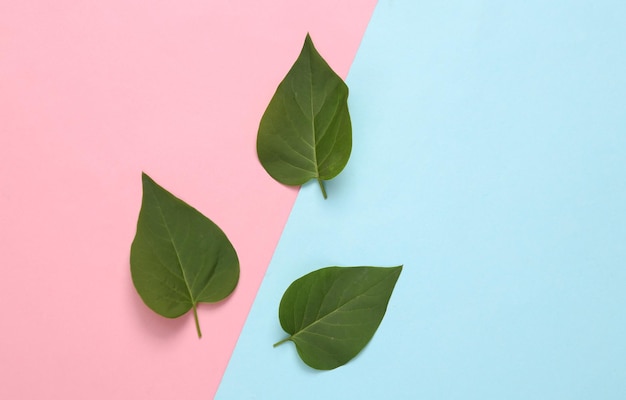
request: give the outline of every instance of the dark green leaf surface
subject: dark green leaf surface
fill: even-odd
[[[233,246],[220,228],[205,216],[161,187],[146,174],[142,174],[143,196],[137,227],[137,232],[132,244],[130,260],[132,280],[137,291],[147,306],[160,315],[170,318],[176,318],[193,309],[198,335],[201,336],[196,309],[197,304],[201,302],[210,303],[220,301],[229,295],[236,287],[239,277],[239,261]]]
[[[289,340],[294,342],[301,359],[308,365],[315,369],[328,370],[344,365],[361,351],[373,336],[381,322],[386,311],[389,300],[403,266],[386,268],[380,267],[327,267],[308,274],[293,282],[285,292],[280,303],[279,318],[282,327],[290,336],[274,346]]]
[[[309,35],[307,35],[302,51],[294,64],[278,87],[261,120],[257,140],[257,151],[260,162],[266,170],[275,180],[288,185],[301,185],[312,179],[317,179],[325,199],[326,193],[322,181],[331,179],[338,175],[346,165],[350,156],[352,144],[352,128],[347,104],[348,88],[342,80],[329,66],[316,50]]]

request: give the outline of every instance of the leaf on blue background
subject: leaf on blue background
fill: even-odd
[[[306,364],[315,369],[328,370],[344,365],[358,354],[373,337],[385,314],[389,300],[403,266],[396,267],[327,267],[310,273],[294,281],[285,292],[280,303],[279,316],[281,326],[291,336],[273,345],[275,346],[290,340],[294,343],[301,358]]]
[[[301,185],[312,179],[317,179],[325,199],[327,195],[322,181],[334,178],[343,170],[350,156],[352,145],[352,131],[347,102],[348,88],[341,78],[335,73],[317,51],[308,33],[301,53],[283,80],[279,85],[260,122],[257,140],[257,151],[259,160],[267,172],[278,182],[289,185]]]
[[[132,243],[130,260],[132,280],[137,291],[146,305],[160,315],[170,318],[177,318],[192,309],[199,338],[201,333],[196,310],[198,303],[213,303],[224,299],[235,289],[239,278],[239,261],[234,248],[222,230],[214,223],[194,208],[165,190],[144,173],[142,174],[143,194],[142,203],[137,225],[136,235]]]

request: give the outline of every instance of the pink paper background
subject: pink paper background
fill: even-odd
[[[2,263],[0,336],[0,399],[204,399],[213,397],[298,191],[273,182],[257,162],[255,144],[258,122],[277,85],[299,52],[307,30],[328,62],[345,78],[375,4],[375,0],[273,1],[85,1],[0,0],[0,252]],[[226,232],[240,255],[242,278],[234,294],[223,303],[198,308],[204,337],[198,341],[190,314],[174,321],[157,316],[142,303],[131,284],[128,259],[141,199],[141,170],[208,216]]]

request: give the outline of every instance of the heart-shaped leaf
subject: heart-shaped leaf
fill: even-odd
[[[403,266],[389,267],[327,267],[310,273],[294,281],[285,292],[280,303],[279,316],[281,326],[291,336],[273,345],[276,346],[289,340],[294,342],[301,359],[313,369],[328,370],[344,365],[359,353],[372,338],[382,320],[387,308],[388,302]]]
[[[239,277],[239,261],[233,246],[220,228],[201,213],[164,189],[144,173],[142,177],[143,189],[143,198],[137,225],[137,231],[131,247],[130,259],[132,280],[137,291],[147,306],[160,315],[170,318],[176,318],[193,309],[198,336],[202,337],[196,310],[197,304],[201,302],[210,303],[220,301],[229,295],[237,285]]]
[[[325,199],[327,195],[322,181],[331,179],[338,175],[346,165],[350,156],[352,144],[352,128],[347,104],[348,88],[316,50],[308,33],[301,53],[283,80],[279,85],[260,122],[257,140],[257,151],[260,162],[265,169],[275,180],[288,185],[301,185],[312,179],[317,179]]]

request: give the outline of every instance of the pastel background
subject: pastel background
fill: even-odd
[[[0,0],[0,252],[3,276],[0,280],[0,398],[5,399],[207,399],[217,394],[217,399],[347,399],[626,399],[626,179],[626,4],[621,1],[595,0],[505,2],[489,0],[414,1],[406,0],[265,1],[99,2]],[[198,341],[191,316],[167,321],[145,308],[130,282],[128,255],[141,199],[141,170],[220,224],[239,252],[243,270],[240,285],[227,302],[198,309],[204,337]],[[254,149],[258,121],[275,88],[299,52],[305,33],[310,32],[320,52],[349,84],[355,147],[346,171],[327,185],[329,199],[324,201],[316,185],[305,185],[300,192],[274,183],[259,166]],[[302,364],[290,343],[274,349],[271,345],[284,337],[277,318],[279,298],[290,283],[303,274],[327,265],[401,265],[405,266],[380,329],[365,350],[349,364],[331,372],[315,372]]]
[[[536,399],[626,399],[626,44],[626,4],[622,1],[522,1],[458,0],[442,1],[380,0],[377,5],[347,79],[354,130],[354,150],[345,172],[327,184],[328,199],[324,201],[316,184],[305,185],[300,192],[219,389],[217,399]],[[312,371],[300,361],[291,343],[272,349],[272,344],[285,337],[276,315],[282,293],[295,278],[327,265],[405,265],[383,322],[370,344],[350,363],[331,372]]]
[[[298,191],[272,181],[256,160],[255,144],[258,122],[273,92],[299,52],[307,32],[341,76],[346,76],[374,7],[375,0],[171,1],[82,1],[0,0],[0,250],[2,274],[0,281],[0,399],[212,399]],[[129,266],[129,251],[140,206],[142,170],[215,221],[225,231],[237,249],[241,263],[241,281],[235,293],[223,304],[198,308],[204,337],[198,341],[191,314],[175,321],[161,318],[145,307],[131,285]]]

